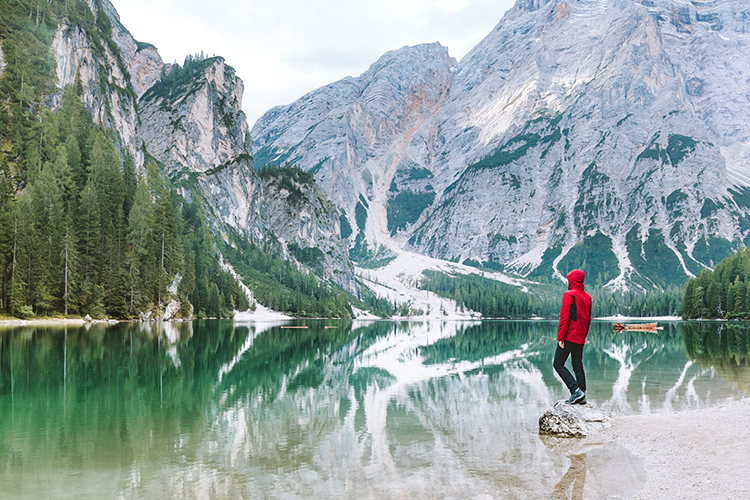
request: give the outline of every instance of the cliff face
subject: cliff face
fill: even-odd
[[[118,131],[123,142],[122,146],[135,158],[136,164],[143,165],[143,155],[140,144],[136,96],[134,92],[121,55],[109,45],[100,41],[101,34],[88,32],[79,26],[61,25],[55,35],[52,48],[55,55],[58,85],[61,89],[68,85],[79,85],[82,92],[82,101],[98,125],[114,128]]]
[[[139,169],[148,161],[146,153],[163,165],[165,174],[181,189],[184,197],[198,196],[204,199],[210,221],[218,233],[228,226],[258,242],[274,240],[301,248],[319,247],[324,255],[314,270],[353,291],[351,266],[345,244],[340,239],[339,214],[315,185],[299,184],[293,198],[272,179],[262,179],[256,174],[251,154],[252,142],[241,106],[243,83],[222,58],[194,59],[183,67],[165,66],[155,47],[136,41],[120,22],[118,13],[108,0],[87,0],[95,20],[58,28],[53,44],[57,65],[58,86],[77,85],[82,93],[82,101],[98,124],[116,130],[122,141],[120,147],[132,154]],[[281,250],[291,257],[286,245],[281,245]],[[97,16],[107,16],[104,24]]]
[[[350,238],[360,249],[368,242],[371,249],[388,241],[392,232],[388,230],[388,201],[394,194],[390,187],[411,188],[411,182],[416,181],[423,189],[427,184],[424,177],[413,179],[411,162],[406,151],[413,134],[424,128],[447,97],[455,61],[448,56],[447,49],[437,44],[403,48],[385,55],[358,78],[348,78],[312,92],[289,106],[274,108],[264,115],[253,128],[256,161],[260,164],[290,162],[314,172],[318,183],[332,201],[344,211],[347,225],[353,228]]]
[[[112,37],[118,48],[129,73],[130,83],[137,97],[141,97],[146,90],[159,80],[161,70],[164,64],[155,46],[145,43],[136,41],[120,21],[119,15],[109,0],[101,0],[102,9],[109,19],[112,27]]]
[[[271,109],[253,128],[256,157],[294,160],[312,172],[355,228],[350,240],[356,254],[366,240],[373,246],[399,246],[447,259],[480,264],[533,276],[561,276],[564,269],[586,263],[599,270],[599,281],[613,287],[645,288],[678,283],[721,258],[747,236],[750,185],[747,75],[750,67],[750,7],[739,1],[689,2],[674,0],[519,0],[494,30],[456,66],[438,46],[408,48],[386,55],[365,74],[318,89],[289,106]],[[351,182],[352,192],[343,195],[337,185],[341,178]],[[365,230],[365,240],[357,233],[356,223]]]
[[[315,271],[351,290],[354,285],[346,248],[340,238],[339,218],[336,210],[315,186],[299,183],[287,184],[285,189],[272,179],[262,178],[256,173],[250,153],[252,143],[245,116],[240,107],[243,90],[243,83],[221,57],[192,62],[180,69],[180,73],[154,85],[139,100],[142,135],[147,151],[163,164],[165,172],[187,197],[198,194],[206,200],[207,212],[219,227],[226,225],[259,242],[273,237],[288,245],[320,248],[324,255],[323,261]],[[172,84],[173,77],[180,82]]]
[[[143,136],[150,153],[163,162],[167,175],[178,180],[193,174],[203,174],[220,166],[243,161],[251,168],[249,153],[252,143],[240,105],[243,88],[242,83],[222,58],[213,58],[197,62],[180,69],[179,77],[168,76],[167,80],[151,87],[139,101],[141,119],[143,123]],[[170,83],[173,78],[179,78],[179,83]]]

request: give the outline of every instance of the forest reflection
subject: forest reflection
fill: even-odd
[[[18,498],[55,497],[57,489],[66,493],[144,498],[190,496],[209,485],[214,498],[245,496],[268,490],[277,498],[377,495],[388,497],[406,495],[446,498],[485,491],[506,491],[511,497],[524,498],[527,492],[553,491],[567,466],[540,442],[534,429],[540,412],[566,394],[551,365],[557,324],[543,321],[399,322],[303,321],[288,325],[234,323],[230,321],[198,321],[190,323],[94,325],[73,328],[27,327],[0,330],[0,457],[7,472],[0,480],[0,491],[18,491]],[[742,397],[750,386],[750,338],[744,324],[671,323],[661,333],[613,333],[611,323],[594,322],[585,353],[590,401],[619,414],[700,407],[728,398]],[[549,465],[560,474],[539,480],[540,470]],[[43,473],[47,481],[34,482]]]
[[[689,358],[704,370],[713,370],[723,379],[742,391],[750,391],[750,323],[746,322],[706,322],[704,323],[686,323],[683,327],[683,334],[685,350]]]
[[[306,322],[307,329],[285,329],[280,326],[235,324],[230,321],[199,321],[192,323],[94,325],[73,328],[27,327],[7,329],[0,333],[0,398],[10,398],[13,407],[42,404],[38,400],[43,393],[43,407],[56,409],[63,417],[85,398],[88,413],[95,404],[100,410],[137,411],[155,403],[191,414],[217,401],[228,407],[249,395],[271,401],[285,393],[318,388],[335,374],[358,391],[372,383],[383,385],[398,374],[392,365],[395,358],[403,363],[405,355],[417,360],[411,370],[442,366],[444,371],[426,372],[426,377],[455,373],[489,373],[505,369],[502,353],[512,353],[536,367],[547,387],[559,386],[549,364],[555,327],[553,322],[484,322],[447,324],[395,322],[378,322],[355,326],[351,321],[321,322]],[[593,323],[584,359],[591,379],[598,380],[592,389],[602,399],[618,385],[624,365],[656,381],[673,384],[687,362],[695,363],[700,370],[711,371],[739,390],[750,390],[750,324],[684,323],[671,324],[661,333],[613,333],[609,323]],[[365,361],[363,354],[379,341],[386,341],[382,366]],[[406,342],[404,353],[395,349],[397,342]],[[45,412],[31,412],[40,419]]]

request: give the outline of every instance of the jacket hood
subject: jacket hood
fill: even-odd
[[[584,289],[584,283],[585,275],[584,271],[578,269],[574,269],[568,273],[567,277],[568,281],[568,289],[574,289],[574,288],[582,290]]]

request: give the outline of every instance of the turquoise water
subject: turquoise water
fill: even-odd
[[[538,417],[567,392],[550,367],[557,330],[554,322],[384,322],[315,321],[291,323],[309,328],[293,329],[270,324],[239,324],[228,321],[198,321],[191,323],[95,325],[84,327],[20,327],[0,330],[0,498],[285,498],[562,498],[582,491],[582,498],[612,498],[636,490],[643,480],[642,464],[626,450],[613,444],[592,449],[585,455],[570,456],[538,439]],[[689,410],[744,397],[750,387],[750,335],[745,324],[667,323],[663,332],[613,334],[611,323],[594,322],[584,356],[590,402],[616,415]]]

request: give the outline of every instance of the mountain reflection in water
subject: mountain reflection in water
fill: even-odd
[[[632,489],[639,485],[637,462],[621,449],[605,448],[569,455],[539,440],[537,419],[542,412],[567,393],[551,367],[556,330],[555,322],[396,322],[302,321],[306,329],[288,329],[274,324],[241,324],[228,321],[198,321],[191,323],[96,325],[81,327],[23,327],[0,330],[0,457],[4,466],[0,489],[15,498],[105,497],[110,498],[539,498],[583,491],[583,498],[598,498],[623,491],[623,477]],[[690,409],[744,396],[750,385],[750,337],[743,325],[674,323],[659,333],[613,333],[611,323],[594,323],[584,355],[591,402],[616,414]]]

